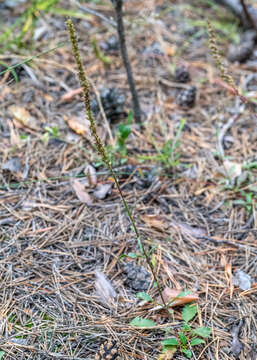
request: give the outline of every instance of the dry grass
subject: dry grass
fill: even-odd
[[[72,191],[70,178],[83,174],[85,166],[97,159],[88,136],[75,136],[68,128],[65,118],[82,118],[84,111],[80,98],[75,96],[70,103],[63,103],[60,99],[65,92],[79,86],[69,45],[35,61],[32,68],[37,82],[24,75],[18,84],[2,83],[0,113],[2,147],[0,153],[2,163],[15,156],[20,159],[22,169],[18,172],[1,171],[0,204],[1,239],[0,252],[1,289],[0,294],[0,347],[6,354],[5,359],[93,359],[101,343],[110,338],[117,340],[123,359],[157,359],[167,326],[175,333],[181,325],[181,308],[174,311],[174,322],[170,323],[164,312],[153,312],[149,306],[139,304],[134,292],[125,284],[126,276],[122,269],[120,255],[139,251],[138,246],[116,190],[105,200],[98,200],[90,207],[80,202]],[[149,247],[156,246],[155,254],[159,279],[162,286],[178,287],[199,292],[199,314],[193,324],[212,327],[212,337],[203,352],[201,348],[195,350],[195,359],[233,359],[231,352],[231,328],[243,319],[239,337],[244,346],[239,359],[254,359],[257,329],[256,291],[257,227],[255,211],[251,219],[245,207],[232,205],[232,201],[242,197],[239,192],[224,190],[220,184],[222,161],[213,154],[217,151],[217,129],[223,129],[235,113],[237,117],[226,130],[224,153],[238,163],[256,159],[256,117],[246,108],[240,113],[237,101],[214,82],[217,72],[211,64],[206,44],[207,34],[185,46],[182,60],[189,63],[193,82],[198,88],[197,106],[187,111],[178,108],[174,101],[176,87],[170,73],[170,62],[182,61],[181,53],[176,60],[176,54],[186,39],[179,25],[181,15],[195,16],[194,10],[178,10],[162,15],[162,21],[167,24],[168,29],[150,14],[160,2],[155,1],[152,8],[145,10],[135,3],[127,4],[128,43],[141,103],[146,115],[147,126],[143,131],[133,125],[128,147],[130,155],[128,161],[134,171],[130,177],[121,174],[124,168],[117,169],[125,196],[131,207],[143,240]],[[100,61],[96,61],[87,35],[98,27],[97,39],[105,39],[113,30],[96,18],[92,18],[89,32],[81,21],[76,24],[88,74],[96,86],[117,86],[127,94],[126,107],[130,108],[130,99],[125,75],[120,58],[113,55],[111,66],[106,68]],[[158,164],[141,164],[136,157],[140,154],[153,154],[152,137],[160,146],[169,138],[173,138],[182,116],[188,119],[181,140],[181,163],[193,164],[188,170],[180,166],[169,173],[154,173],[149,187],[140,186],[140,171],[158,170]],[[109,307],[100,300],[94,289],[95,269],[103,271],[112,282],[119,295],[118,303]],[[13,104],[26,108],[34,119],[34,129],[27,128],[16,122],[9,108]],[[253,287],[245,292],[232,285],[232,276],[240,268],[252,277]],[[129,321],[136,316],[143,316],[154,319],[158,325],[152,329],[139,330],[129,326]],[[57,126],[64,143],[53,139],[46,145],[42,140],[44,125]],[[154,40],[163,42],[164,56],[142,56],[142,50]],[[251,72],[245,67],[230,66],[231,74],[240,85]],[[99,132],[104,140],[108,138],[108,130],[104,123],[99,123]],[[104,168],[99,171],[98,182],[106,182],[109,178]],[[130,21],[140,11],[145,16],[136,18],[137,30]],[[49,33],[56,32],[54,18],[49,21]],[[18,136],[24,132],[28,135],[27,141],[21,141]],[[56,38],[49,38],[47,48],[55,44]],[[57,32],[59,41],[67,36],[64,32]],[[28,173],[23,180],[22,175],[27,163]],[[150,295],[156,296],[156,289],[150,288]],[[155,223],[144,215],[154,215]],[[182,355],[177,354],[175,359],[185,359]],[[147,266],[142,258],[138,264]],[[98,9],[109,11],[107,6]],[[249,182],[242,186],[246,191]],[[256,169],[250,173],[256,177]],[[115,125],[111,126],[115,135]]]

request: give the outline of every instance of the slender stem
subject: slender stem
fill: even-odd
[[[129,82],[130,91],[132,96],[133,108],[134,115],[136,122],[141,122],[141,111],[138,96],[135,85],[134,80],[133,74],[128,55],[126,43],[124,25],[123,20],[122,5],[123,1],[121,0],[111,0],[113,1],[116,13],[117,21],[117,28],[119,39],[120,48],[123,61],[127,74],[128,84]]]
[[[248,10],[248,7],[246,5],[244,0],[240,0],[240,3],[242,7],[244,14],[246,18],[249,23],[253,28],[254,29],[257,31],[257,25],[254,20],[253,20],[251,15]]]
[[[129,207],[124,197],[117,178],[112,166],[110,166],[109,169],[113,177],[118,190],[123,203],[125,209],[132,225],[134,231],[136,235],[138,241],[139,243],[140,241],[142,250],[148,265],[154,278],[154,280],[157,285],[158,291],[162,301],[165,309],[168,313],[170,318],[170,313],[168,309],[168,307],[164,299],[159,282],[152,263],[150,258],[146,250],[144,245],[140,239],[140,235],[134,220],[133,216]]]
[[[85,109],[90,122],[90,128],[91,134],[95,141],[97,149],[99,153],[114,179],[116,185],[120,195],[126,212],[129,218],[134,231],[136,235],[138,241],[141,245],[141,248],[156,283],[159,294],[163,303],[164,308],[167,312],[168,315],[171,319],[171,315],[169,311],[168,306],[165,301],[163,296],[159,282],[149,255],[145,249],[144,244],[140,240],[140,235],[133,217],[130,209],[124,197],[121,189],[116,175],[102,142],[97,133],[95,121],[91,113],[90,100],[89,84],[82,64],[82,60],[79,52],[78,43],[74,27],[71,19],[68,19],[66,23],[69,33],[70,38],[72,45],[73,50],[73,54],[77,64],[78,70],[78,74],[79,78],[83,91],[83,97]]]

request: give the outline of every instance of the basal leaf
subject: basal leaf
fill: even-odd
[[[133,319],[130,323],[131,326],[140,327],[150,327],[155,326],[155,322],[153,320],[149,319],[141,318],[142,317],[137,317]]]
[[[187,339],[186,335],[182,332],[179,332],[179,338],[182,345],[186,345],[187,343]]]
[[[194,318],[197,313],[198,310],[196,305],[188,305],[184,306],[182,313],[182,319],[186,322],[188,322]]]
[[[205,341],[202,339],[198,338],[194,338],[190,343],[191,346],[195,346],[201,344],[205,344]]]
[[[211,332],[211,329],[208,327],[204,327],[204,326],[193,330],[192,333],[196,335],[200,336],[204,338],[210,336]]]
[[[164,347],[175,346],[178,346],[179,345],[178,340],[174,337],[172,338],[170,338],[162,341],[163,348]]]
[[[182,349],[182,351],[186,356],[186,357],[190,359],[191,357],[192,359],[192,351],[187,349]]]
[[[136,294],[136,298],[137,297],[141,299],[146,301],[150,301],[151,303],[152,299],[146,292],[139,292]]]

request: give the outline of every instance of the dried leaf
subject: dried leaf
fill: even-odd
[[[87,165],[87,166],[84,171],[84,172],[87,177],[88,182],[89,186],[95,186],[97,184],[97,180],[96,171],[94,167],[90,165]]]
[[[8,109],[11,114],[14,118],[16,120],[22,125],[29,128],[36,130],[37,130],[36,122],[35,120],[26,109],[20,106],[12,105],[8,108]]]
[[[96,269],[95,274],[96,278],[95,285],[96,290],[98,295],[106,304],[110,306],[112,304],[113,304],[117,297],[117,294],[109,279],[101,272],[97,270]]]
[[[176,348],[167,350],[162,354],[158,357],[158,360],[169,360],[173,359],[174,355],[177,350]]]
[[[223,164],[226,172],[229,177],[232,181],[236,178],[241,175],[242,171],[242,164],[229,161],[230,160],[225,160]]]
[[[150,227],[152,227],[156,229],[161,231],[165,231],[167,229],[168,225],[162,217],[158,215],[141,215],[141,219]]]
[[[90,130],[89,131],[90,125],[90,121],[87,119],[83,117],[84,118],[79,118],[75,117],[69,118],[66,116],[64,116],[64,120],[66,121],[68,125],[73,131],[79,135],[83,135],[89,134]]]
[[[173,223],[172,221],[171,226],[172,226],[176,228],[177,226],[181,232],[182,233],[186,235],[188,235],[197,238],[201,238],[205,236],[207,236],[206,230],[204,228],[194,227],[191,226],[187,224],[183,223]]]
[[[101,184],[99,185],[98,185],[96,190],[95,190],[93,194],[96,198],[101,200],[105,198],[108,195],[106,194],[110,194],[112,188],[112,184]]]
[[[244,290],[249,290],[251,287],[251,277],[243,271],[239,269],[237,272],[235,277],[233,277],[233,284],[237,286],[239,286],[240,289],[246,291]]]
[[[6,78],[5,80],[5,76],[1,79],[0,83],[1,87],[0,99],[0,103],[4,103],[4,102],[7,98],[10,93],[11,93],[12,89],[11,87],[7,85],[7,81],[6,81],[7,78],[9,76],[6,76]],[[5,86],[5,81],[6,83],[6,84]],[[6,74],[7,75],[7,72]]]
[[[74,179],[72,182],[72,186],[78,198],[81,202],[86,204],[88,205],[92,205],[92,200],[90,196],[85,190],[85,189],[84,185],[79,182],[78,180]]]
[[[165,43],[162,47],[164,51],[164,53],[171,57],[174,56],[174,55],[176,51],[176,47],[169,44],[170,43]]]
[[[171,302],[170,307],[180,306],[198,300],[198,295],[195,293],[189,293],[189,294],[178,297],[182,292],[182,290],[180,289],[172,289],[168,287],[167,287],[163,290],[162,295],[163,297],[166,303],[167,303]],[[160,297],[159,296],[157,300],[161,305],[162,301]],[[174,298],[178,298],[176,300],[172,301]]]
[[[2,169],[5,170],[7,170],[11,172],[18,173],[21,169],[21,163],[19,158],[17,157],[13,157],[2,165]]]
[[[233,338],[232,343],[232,352],[236,358],[238,357],[243,347],[242,343],[239,340],[238,335],[241,328],[243,324],[243,322],[241,319],[238,325],[233,327],[231,331],[231,334]]]
[[[19,137],[18,131],[15,130],[17,129],[15,129],[12,121],[8,120],[8,124],[10,132],[10,141],[12,146],[19,146],[21,142],[20,135]]]
[[[81,94],[83,90],[82,88],[76,88],[78,89],[73,89],[67,92],[63,95],[62,94],[61,101],[64,102],[68,102],[72,100],[74,96]]]

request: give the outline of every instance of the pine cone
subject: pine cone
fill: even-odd
[[[118,360],[120,359],[117,344],[115,341],[111,340],[108,341],[107,341],[103,344],[101,344],[99,352],[95,355],[95,360]]]
[[[107,118],[111,121],[116,119],[120,116],[124,114],[124,110],[125,98],[123,94],[116,88],[105,88],[101,90],[100,95],[101,100],[103,108],[106,114]],[[96,114],[100,111],[97,100],[93,99],[91,102],[91,110]]]
[[[248,41],[237,46],[233,45],[231,45],[228,51],[227,57],[229,61],[233,62],[237,62],[235,61],[242,63],[249,59],[253,51],[254,46],[254,42],[252,41]]]
[[[100,44],[100,47],[104,50],[108,52],[115,52],[119,50],[119,43],[117,37],[115,35],[111,35],[106,41],[102,41]]]
[[[127,275],[126,283],[133,289],[136,291],[146,291],[148,288],[150,284],[151,278],[150,280],[150,275],[144,268],[140,266],[136,266],[133,262],[129,262],[122,267],[124,271]]]
[[[186,83],[190,81],[191,79],[190,74],[188,70],[185,66],[179,66],[175,69],[174,78],[175,82],[182,83]]]
[[[182,107],[190,108],[194,106],[195,104],[196,94],[196,90],[197,90],[195,86],[192,86],[187,89],[184,89],[179,92],[177,97],[176,100],[177,104]]]

